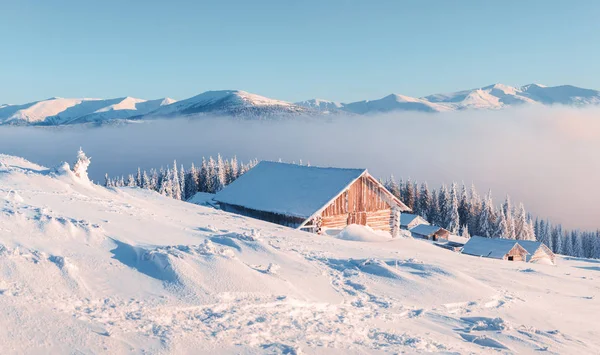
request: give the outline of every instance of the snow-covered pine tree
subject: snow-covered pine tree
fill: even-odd
[[[185,175],[186,177],[186,172],[184,168],[183,163],[180,167],[179,172],[180,192],[182,201],[183,200],[187,200],[186,192],[187,192],[185,186],[186,180]]]
[[[562,241],[563,248],[562,249],[562,254],[564,255],[568,255],[572,256],[573,254],[573,245],[572,236],[575,231],[574,231],[569,234],[563,236]]]
[[[132,174],[129,174],[128,176],[127,185],[125,186],[130,187],[135,187],[137,186],[135,178]]]
[[[524,231],[523,240],[535,241],[536,240],[536,236],[534,228],[533,220],[531,218],[528,214],[527,218]]]
[[[439,209],[438,225],[444,228],[448,229],[450,222],[450,212],[451,208],[450,203],[451,203],[450,198],[450,194],[446,185],[444,183],[438,192],[437,196],[438,200],[438,211]]]
[[[230,182],[232,182],[236,180],[238,178],[239,174],[239,164],[236,156],[234,156],[231,160],[230,164],[231,166],[231,171]]]
[[[105,177],[104,186],[107,187],[111,187],[112,183],[111,179],[109,177],[108,173],[105,173]]]
[[[515,235],[515,239],[520,240],[526,240],[527,234],[526,227],[527,219],[527,215],[523,204],[520,203],[517,210],[514,222]]]
[[[206,192],[212,193],[216,193],[218,190],[216,189],[220,186],[218,186],[218,182],[219,180],[217,174],[217,165],[215,161],[211,156],[208,161],[207,166],[206,184],[207,190]]]
[[[142,175],[141,184],[141,188],[146,189],[150,189],[151,187],[151,183],[150,178],[147,172],[144,170]]]
[[[571,235],[571,238],[572,252],[570,255],[577,257],[583,257],[583,248],[581,234],[579,231],[573,231]]]
[[[159,189],[159,185],[158,180],[159,182],[159,177],[158,173],[156,169],[152,169],[150,173],[150,180],[149,189],[156,191],[160,190]]]
[[[137,187],[142,188],[143,186],[142,175],[140,167],[138,167],[136,176],[135,181]]]
[[[473,183],[472,185],[471,183],[470,194],[469,210],[468,214],[467,221],[471,235],[479,235],[481,234],[479,226],[479,215],[481,212],[482,203],[481,198],[478,193]]]
[[[479,230],[482,236],[490,238],[495,237],[494,232],[495,234],[497,228],[495,212],[494,211],[491,189],[483,200],[481,211],[479,215],[479,220],[478,224]]]
[[[448,221],[448,225],[447,230],[451,232],[452,234],[457,235],[460,230],[460,218],[458,208],[459,204],[457,192],[457,183],[453,182],[450,189],[449,194],[450,192],[450,198],[448,202],[448,209],[447,213]]]
[[[410,179],[410,177],[406,182],[403,188],[403,194],[404,198],[403,202],[410,208],[413,209],[415,204],[415,198],[412,183]]]
[[[192,163],[190,170],[188,172],[185,177],[186,181],[185,182],[185,192],[186,200],[191,198],[192,197],[198,192],[198,188],[197,179],[198,173],[196,169],[194,164]]]
[[[513,208],[511,203],[510,196],[507,194],[504,202],[502,206],[502,212],[504,215],[506,226],[505,230],[502,232],[505,233],[503,238],[510,239],[516,239],[515,226],[513,215]]]
[[[413,191],[414,199],[413,213],[419,215],[420,215],[421,208],[420,203],[420,192],[418,186],[419,185],[415,182],[413,182],[412,187]]]
[[[386,188],[395,196],[400,199],[401,199],[401,195],[400,188],[393,174],[391,174],[386,183]]]
[[[179,174],[176,161],[174,161],[173,165],[173,169],[171,172],[170,176],[172,188],[172,196],[174,199],[181,200],[181,187],[179,179]]]
[[[509,229],[505,213],[503,209],[501,209],[498,214],[498,226],[496,234],[497,235],[502,238],[507,239],[513,239],[509,237],[510,235]]]
[[[438,197],[438,193],[434,190],[432,191],[431,192],[431,202],[429,210],[427,214],[428,218],[428,221],[432,224],[437,225],[441,225],[440,222],[440,215]]]
[[[73,166],[72,170],[75,175],[76,176],[84,180],[89,181],[88,175],[87,172],[88,166],[90,165],[91,159],[86,156],[81,147],[80,148],[77,155],[77,160]]]
[[[203,192],[209,192],[208,187],[208,164],[205,158],[206,157],[202,157],[202,162],[200,168],[198,172],[198,191]]]
[[[167,170],[163,172],[165,173],[161,179],[159,190],[158,192],[162,195],[166,196],[167,197],[173,197],[174,190],[173,187],[173,174],[169,167]]]
[[[429,213],[431,209],[432,202],[432,198],[431,193],[428,186],[426,182],[422,182],[421,185],[419,197],[420,201],[419,202],[420,212],[419,210],[419,215],[425,219],[431,221],[431,217]]]
[[[224,173],[224,177],[223,182],[224,180],[224,186],[226,186],[232,182],[233,181],[231,175],[231,173],[232,169],[230,160],[224,159],[223,158]]]
[[[470,238],[470,234],[469,232],[468,225],[466,224],[464,224],[461,229],[461,237],[466,238]]]
[[[461,187],[461,190],[459,196],[458,210],[459,216],[460,225],[462,226],[468,224],[469,210],[469,200],[468,196],[467,189],[464,183],[463,183]]]

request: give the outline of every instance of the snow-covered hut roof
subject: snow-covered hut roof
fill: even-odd
[[[413,214],[407,213],[401,213],[400,222],[401,225],[403,226],[407,226],[414,221],[414,220],[419,219],[423,222],[427,222],[421,216]],[[425,224],[429,224],[427,223],[422,223]]]
[[[463,248],[462,253],[476,256],[480,256],[497,259],[503,259],[506,254],[507,254],[518,244],[516,240],[496,238],[488,238],[477,236],[472,236]]]
[[[219,202],[234,205],[256,210],[303,218],[308,218],[312,216],[336,197],[363,174],[367,169],[351,169],[312,167],[293,164],[262,161],[214,196],[214,199]]]
[[[443,228],[438,226],[431,225],[425,224],[420,224],[409,230],[411,231],[410,232],[417,234],[426,236],[430,236],[439,231],[439,230],[443,230]]]
[[[539,248],[543,248],[545,251],[549,251],[550,249],[545,246],[542,242],[536,241],[519,240],[518,243],[520,245],[530,254],[532,255],[536,253]]]

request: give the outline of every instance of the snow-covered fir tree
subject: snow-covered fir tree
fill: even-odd
[[[80,148],[77,155],[77,160],[73,166],[72,170],[75,175],[76,176],[84,180],[89,180],[87,172],[87,170],[90,164],[91,160],[92,159],[88,158],[81,148]]]

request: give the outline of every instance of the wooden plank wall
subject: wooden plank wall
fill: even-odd
[[[358,224],[367,225],[374,229],[380,230],[391,231],[391,226],[392,210],[387,198],[378,185],[365,176],[363,176],[354,183],[322,212],[322,226],[329,228],[343,228],[348,224]]]
[[[526,250],[525,250],[521,247],[517,245],[509,251],[507,255],[505,256],[505,260],[508,260],[508,256],[513,256],[513,261],[525,261],[526,255]]]

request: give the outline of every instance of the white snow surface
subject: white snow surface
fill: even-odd
[[[72,353],[151,354],[348,354],[385,353],[506,354],[515,353],[592,354],[600,352],[600,327],[597,323],[600,261],[560,257],[556,266],[507,262],[484,258],[474,258],[445,250],[425,241],[403,238],[374,242],[358,242],[307,233],[160,196],[154,192],[132,188],[110,189],[82,182],[63,163],[50,170],[16,157],[0,155],[0,345],[3,354]]]
[[[214,196],[216,201],[260,211],[264,211],[302,218],[308,218],[324,207],[364,173],[366,169],[348,169],[316,167],[266,161],[262,161]]]
[[[129,97],[110,99],[101,99],[85,98],[75,99],[55,97],[45,100],[19,105],[12,105],[0,107],[0,124],[61,124],[80,123],[129,118],[138,115],[143,115],[155,110],[161,106],[170,104],[175,101],[171,99],[146,100]]]

